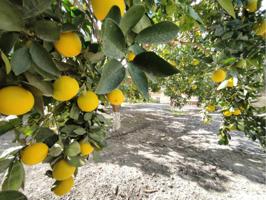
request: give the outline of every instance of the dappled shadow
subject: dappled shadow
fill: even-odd
[[[225,183],[232,181],[230,175],[235,174],[240,175],[256,183],[265,184],[264,163],[265,156],[255,144],[247,142],[247,139],[235,134],[236,139],[232,142],[233,146],[221,146],[217,144],[217,138],[216,134],[218,130],[220,121],[218,115],[214,120],[212,124],[208,126],[201,123],[200,115],[196,112],[190,114],[179,112],[178,115],[173,116],[168,105],[140,105],[132,107],[127,107],[122,110],[122,124],[123,128],[119,131],[111,134],[108,140],[108,146],[102,157],[102,162],[108,162],[116,164],[139,168],[144,173],[150,175],[158,175],[168,177],[173,177],[178,176],[184,179],[196,182],[200,186],[207,190],[212,190],[220,192],[226,191]],[[256,151],[252,152],[246,148],[250,148]],[[249,145],[245,146],[246,142]]]

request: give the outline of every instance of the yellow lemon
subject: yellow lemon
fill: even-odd
[[[191,63],[193,65],[197,65],[201,62],[197,59],[193,59]]]
[[[93,12],[95,16],[98,20],[103,20],[107,15],[112,7],[115,6],[119,7],[121,15],[123,16],[125,11],[125,4],[124,0],[91,0],[92,8],[93,8]]]
[[[225,117],[230,117],[232,114],[232,112],[228,111],[224,111],[223,114]]]
[[[109,102],[113,105],[120,105],[124,102],[125,98],[121,90],[117,89],[113,90],[111,93],[110,92],[107,96]]]
[[[259,0],[248,0],[247,3],[246,10],[249,12],[255,12],[257,9],[257,1]]]
[[[77,81],[73,78],[69,76],[61,76],[54,82],[53,87],[54,89],[53,94],[53,98],[59,101],[66,101],[71,99],[78,93],[79,89],[79,85]]]
[[[94,148],[90,143],[86,142],[80,142],[80,147],[81,153],[83,156],[87,156],[93,152],[94,150]]]
[[[127,59],[129,62],[133,61],[136,55],[135,56],[134,52],[130,51],[127,55]]]
[[[56,187],[51,190],[55,193],[53,194],[55,194],[59,196],[62,196],[70,192],[72,187],[73,187],[74,183],[74,181],[73,177],[71,177],[67,179],[59,182],[56,186]]]
[[[43,143],[36,143],[31,145],[30,145],[25,148],[21,151],[21,160],[24,164],[29,165],[34,165],[40,163],[47,157],[48,153],[48,149],[49,149],[47,145]]]
[[[266,36],[266,20],[264,20],[259,24],[257,25],[255,30],[256,34],[256,35],[261,36],[265,38]]]
[[[95,110],[98,106],[99,102],[97,95],[93,92],[91,91],[89,91],[85,93],[78,97],[77,104],[78,102],[78,106],[82,111],[87,112],[91,112]]]
[[[234,82],[233,78],[231,78],[228,80],[227,87],[234,87]]]
[[[214,105],[208,105],[206,108],[207,111],[209,112],[213,112],[217,109],[216,108]]]
[[[241,110],[237,108],[237,109],[234,110],[233,115],[237,116],[241,114]]]
[[[71,177],[74,173],[76,169],[77,168],[71,165],[66,161],[65,160],[61,160],[57,162],[53,167],[53,173],[52,171],[53,178],[60,181],[65,180]]]
[[[0,113],[6,115],[22,115],[28,112],[33,108],[34,104],[34,98],[31,92],[21,87],[17,86],[8,86],[1,89],[0,90]]]
[[[219,83],[225,80],[226,76],[226,72],[222,69],[220,69],[216,70],[215,72],[213,72],[212,76],[212,80],[217,83]]]
[[[57,51],[62,55],[66,57],[73,57],[79,55],[81,51],[82,47],[81,41],[79,37],[76,33],[72,32],[65,32],[61,33],[58,41],[56,41],[54,45]]]

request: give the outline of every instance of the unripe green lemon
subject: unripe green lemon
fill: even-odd
[[[54,82],[53,87],[54,91],[53,92],[53,98],[59,101],[67,101],[71,99],[78,93],[79,89],[79,85],[77,81],[73,78],[69,76],[61,76]]]
[[[8,86],[1,89],[0,90],[0,113],[6,115],[22,115],[28,112],[33,108],[34,104],[34,98],[31,92],[19,86]]]
[[[53,178],[59,181],[65,180],[71,177],[74,173],[76,169],[77,168],[71,165],[66,161],[65,160],[61,160],[57,162],[53,167],[53,173],[52,171]]]
[[[30,145],[25,148],[21,151],[21,160],[24,164],[29,165],[34,165],[40,163],[47,157],[48,153],[48,149],[49,149],[47,145],[43,143],[36,143],[31,145]]]

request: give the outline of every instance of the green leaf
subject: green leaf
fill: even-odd
[[[84,120],[88,122],[90,122],[92,118],[92,113],[86,113],[84,116]]]
[[[50,8],[51,4],[51,0],[23,0],[23,6],[25,9],[25,11],[24,18],[28,18],[36,16],[41,14],[49,8]]]
[[[49,138],[54,136],[55,134],[55,132],[48,128],[44,127],[40,127],[37,132],[36,132],[34,137],[35,137],[36,142],[44,142]]]
[[[35,102],[34,103],[34,107],[36,110],[40,115],[44,115],[44,102],[43,98],[42,93],[40,90],[33,86],[29,85],[28,87],[32,94],[33,94]]]
[[[139,54],[138,54],[133,61],[133,64],[138,67],[142,70],[148,73],[150,73],[156,76],[161,76],[163,77],[172,75],[177,73],[180,71],[173,66],[157,55],[153,52],[144,52]]]
[[[74,157],[68,157],[68,161],[71,165],[76,167],[80,167],[84,165],[85,165],[86,162],[85,161],[86,158],[84,158],[80,156],[76,156]]]
[[[68,134],[70,134],[76,129],[80,127],[76,125],[75,125],[65,125],[61,130],[61,132]]]
[[[21,192],[15,191],[1,191],[0,194],[0,200],[27,200],[27,197],[23,194]]]
[[[16,127],[21,124],[21,119],[17,118],[15,119],[14,119],[7,121],[8,122],[2,121],[0,124],[0,136],[15,128]]]
[[[106,19],[103,25],[104,26],[103,37],[103,51],[105,54],[107,56],[111,58],[116,58],[118,59],[124,57],[124,53],[126,49],[126,45],[124,36],[121,30],[117,24],[112,20],[108,18],[109,19]]]
[[[150,27],[152,25],[150,19],[145,15],[143,15],[143,16],[140,20],[136,25],[137,26],[133,27],[132,31],[134,31],[136,33],[140,33],[140,32],[148,27]]]
[[[20,161],[16,160],[9,168],[8,173],[6,176],[2,186],[2,190],[18,190],[22,185],[25,177],[25,173],[24,168]]]
[[[27,47],[23,47],[15,51],[11,58],[11,63],[12,69],[16,76],[17,76],[27,71],[31,66],[31,58],[29,53],[29,49]]]
[[[119,24],[119,23],[121,19],[121,15],[120,8],[116,6],[113,6],[110,10],[105,19],[109,18],[113,20],[114,21]]]
[[[135,55],[139,54],[146,51],[145,49],[140,46],[136,44],[132,45],[127,49],[130,51],[134,52]]]
[[[144,72],[137,67],[132,64],[133,63],[128,63],[128,68],[127,68],[134,83],[137,87],[139,91],[143,94],[146,99],[148,99],[149,95],[148,94],[148,80]]]
[[[80,127],[74,130],[75,135],[76,134],[79,135],[83,135],[87,133],[87,132],[84,128]]]
[[[165,21],[166,22],[161,22],[147,28],[143,30],[137,35],[136,40],[137,42],[142,43],[154,44],[163,43],[169,42],[169,41],[174,39],[177,35],[179,29],[174,23]]]
[[[18,153],[18,151],[19,151],[24,147],[22,146],[14,146],[16,147],[12,147],[5,149],[1,155],[1,158],[0,159],[9,157],[9,156],[13,157],[14,155]]]
[[[198,14],[193,8],[189,6],[188,11],[189,11],[189,15],[195,20],[201,23],[202,24],[204,24],[201,18]]]
[[[57,76],[52,75],[46,72],[39,67],[34,63],[32,63],[32,65],[31,69],[38,74],[42,76],[41,77],[46,81],[49,81],[57,79]]]
[[[7,57],[4,53],[4,51],[3,53],[0,49],[1,55],[1,57],[4,62],[6,71],[6,74],[9,74],[11,71],[11,65],[8,58]]]
[[[17,41],[19,35],[17,33],[13,32],[6,32],[2,34],[0,38],[0,48],[6,55],[10,52],[14,45]]]
[[[22,31],[24,30],[24,26],[22,14],[16,7],[16,6],[9,1],[7,0],[1,0],[0,3],[0,30],[9,31]]]
[[[42,95],[50,97],[53,96],[53,88],[51,83],[49,82],[43,81],[41,77],[40,76],[29,73],[25,73],[25,76],[29,84],[37,88],[38,89],[42,92]]]
[[[8,158],[2,158],[4,159],[0,159],[0,173],[6,172],[4,171],[7,170],[12,161],[12,159]]]
[[[120,24],[120,28],[121,28],[124,34],[127,34],[129,30],[131,30],[140,20],[143,16],[145,12],[145,7],[142,5],[135,5],[129,9],[126,13],[121,20]]]
[[[66,148],[65,152],[67,156],[75,156],[79,154],[80,152],[80,146],[78,142],[76,141],[72,142],[74,143],[69,144]]]
[[[76,104],[74,103],[71,108],[70,112],[70,116],[69,114],[70,118],[71,118],[75,120],[78,120],[80,112],[80,111]]]
[[[229,65],[236,62],[237,60],[238,59],[234,57],[230,57],[225,59],[221,62],[225,65]]]
[[[37,21],[34,26],[34,30],[37,36],[43,40],[51,42],[53,42],[59,39],[60,32],[60,28],[58,24],[56,22],[52,21],[44,20],[39,20],[41,21]]]
[[[103,72],[102,73],[101,78],[97,86],[96,91],[97,94],[105,94],[110,92],[119,86],[119,85],[123,80],[125,76],[125,69],[121,63],[119,61],[115,60],[111,60],[105,64],[103,68]]]
[[[229,15],[230,15],[234,18],[236,18],[235,12],[234,9],[232,2],[232,0],[218,0],[219,4],[224,8],[222,9],[225,9]]]
[[[37,66],[42,70],[45,72],[55,76],[59,76],[60,74],[59,70],[56,67],[50,55],[42,46],[37,43],[33,42],[30,48],[30,52],[32,59]]]
[[[57,68],[61,71],[65,71],[72,70],[78,67],[71,64],[64,62],[56,60],[54,60],[54,64],[55,63]]]
[[[104,131],[100,130],[95,130],[95,132],[90,133],[89,136],[89,142],[93,144],[95,144],[93,145],[100,149],[106,146],[105,135]]]
[[[58,157],[63,151],[63,147],[60,145],[56,143],[49,149],[49,155],[53,157]]]

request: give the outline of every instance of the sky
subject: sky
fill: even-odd
[[[262,9],[265,10],[266,8],[266,0],[263,0],[262,3]]]

